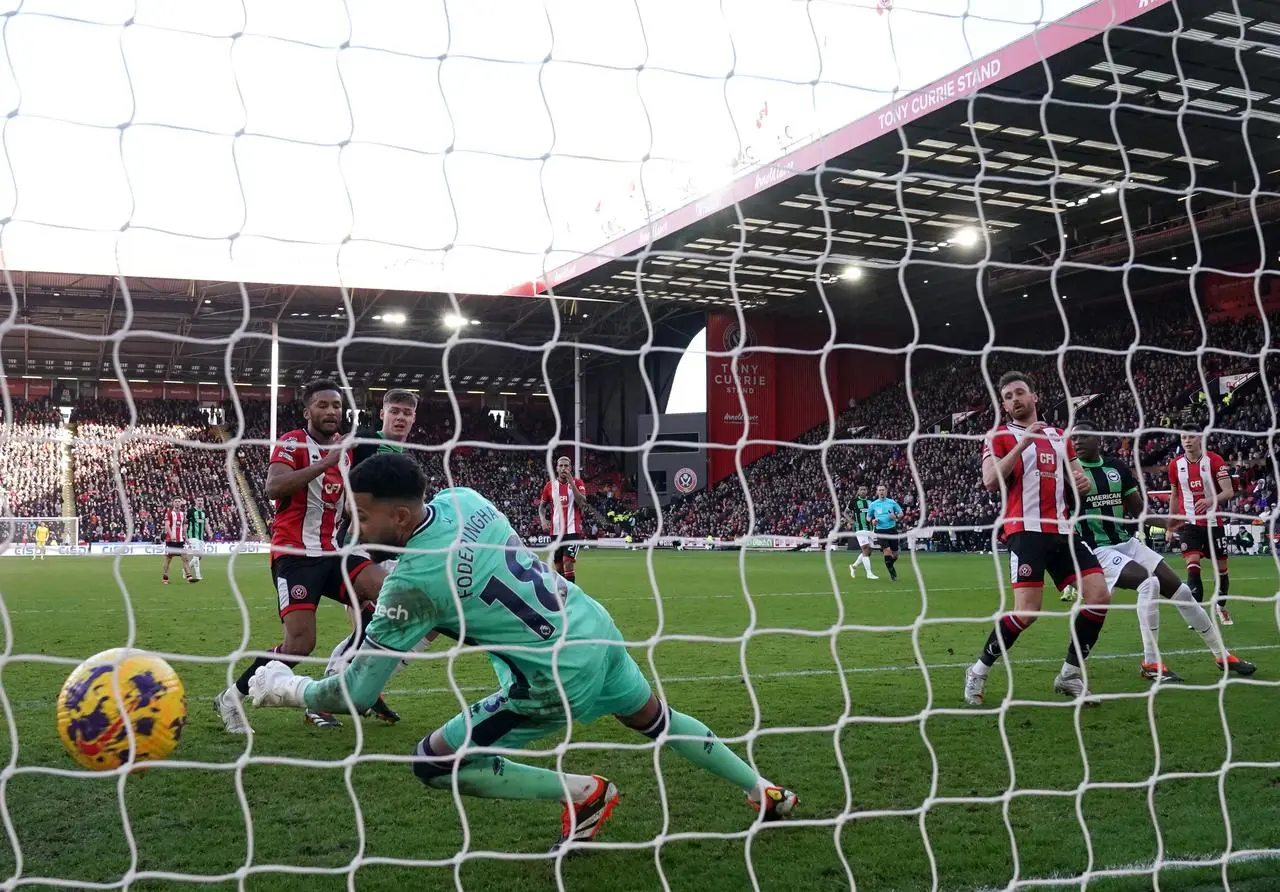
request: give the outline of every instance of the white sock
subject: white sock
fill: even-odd
[[[764,777],[759,777],[757,785],[753,789],[745,791],[747,796],[750,801],[759,804],[762,799],[764,790],[770,787],[777,786]]]
[[[198,557],[191,559],[191,567],[194,578],[198,580],[202,580],[202,575],[200,567],[200,559]]]
[[[1137,614],[1144,653],[1143,661],[1146,665],[1159,663],[1158,639],[1159,635],[1159,581],[1154,577],[1149,577],[1138,586]]]
[[[433,634],[420,640],[410,651],[410,653],[419,653],[424,652],[437,635]],[[397,666],[393,669],[391,677],[393,678],[409,666],[414,660],[406,656],[397,662]]]
[[[1183,618],[1201,637],[1205,645],[1217,659],[1226,659],[1227,653],[1221,635],[1202,605],[1196,601],[1189,587],[1184,582],[1171,599]]]
[[[324,677],[340,674],[345,671],[354,650],[354,639],[357,633],[353,631],[349,635],[334,646],[324,671]]]
[[[872,575],[873,573],[872,566],[869,558],[866,554],[859,557],[859,561],[867,574]]]
[[[1068,676],[1077,676],[1082,675],[1082,668],[1064,661],[1060,670],[1060,674]]]
[[[988,676],[991,668],[985,664],[979,659],[971,668],[971,672],[984,678]]]
[[[563,776],[571,799],[575,803],[580,803],[587,799],[596,789],[597,781],[592,775],[567,774]]]

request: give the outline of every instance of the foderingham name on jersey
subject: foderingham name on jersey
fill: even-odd
[[[464,523],[461,534],[461,545],[455,553],[454,574],[454,583],[459,599],[464,599],[474,595],[471,590],[475,583],[475,566],[476,554],[474,546],[480,539],[486,529],[499,515],[494,507],[483,507],[471,514]]]

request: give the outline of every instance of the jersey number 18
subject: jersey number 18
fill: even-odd
[[[479,596],[484,605],[501,604],[543,641],[555,636],[556,626],[526,597],[530,588],[539,607],[553,615],[562,611],[562,598],[567,592],[563,581],[550,572],[546,564],[535,557],[531,565],[527,567],[520,562],[519,555],[525,548],[519,536],[513,534],[506,542],[506,562],[508,570],[526,591],[517,593],[507,582],[492,576]],[[553,578],[556,589],[555,593],[547,587],[546,580],[549,575]]]

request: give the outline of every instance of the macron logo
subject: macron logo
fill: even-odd
[[[390,621],[396,622],[409,620],[409,611],[405,608],[397,605],[389,606],[380,603],[375,606],[374,617],[383,617]]]

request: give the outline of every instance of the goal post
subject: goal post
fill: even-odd
[[[44,517],[0,516],[0,556],[34,556],[42,552],[48,556],[73,556],[89,553],[81,544],[79,534],[79,517]],[[41,549],[37,542],[37,530],[42,526],[49,532],[45,547]]]

